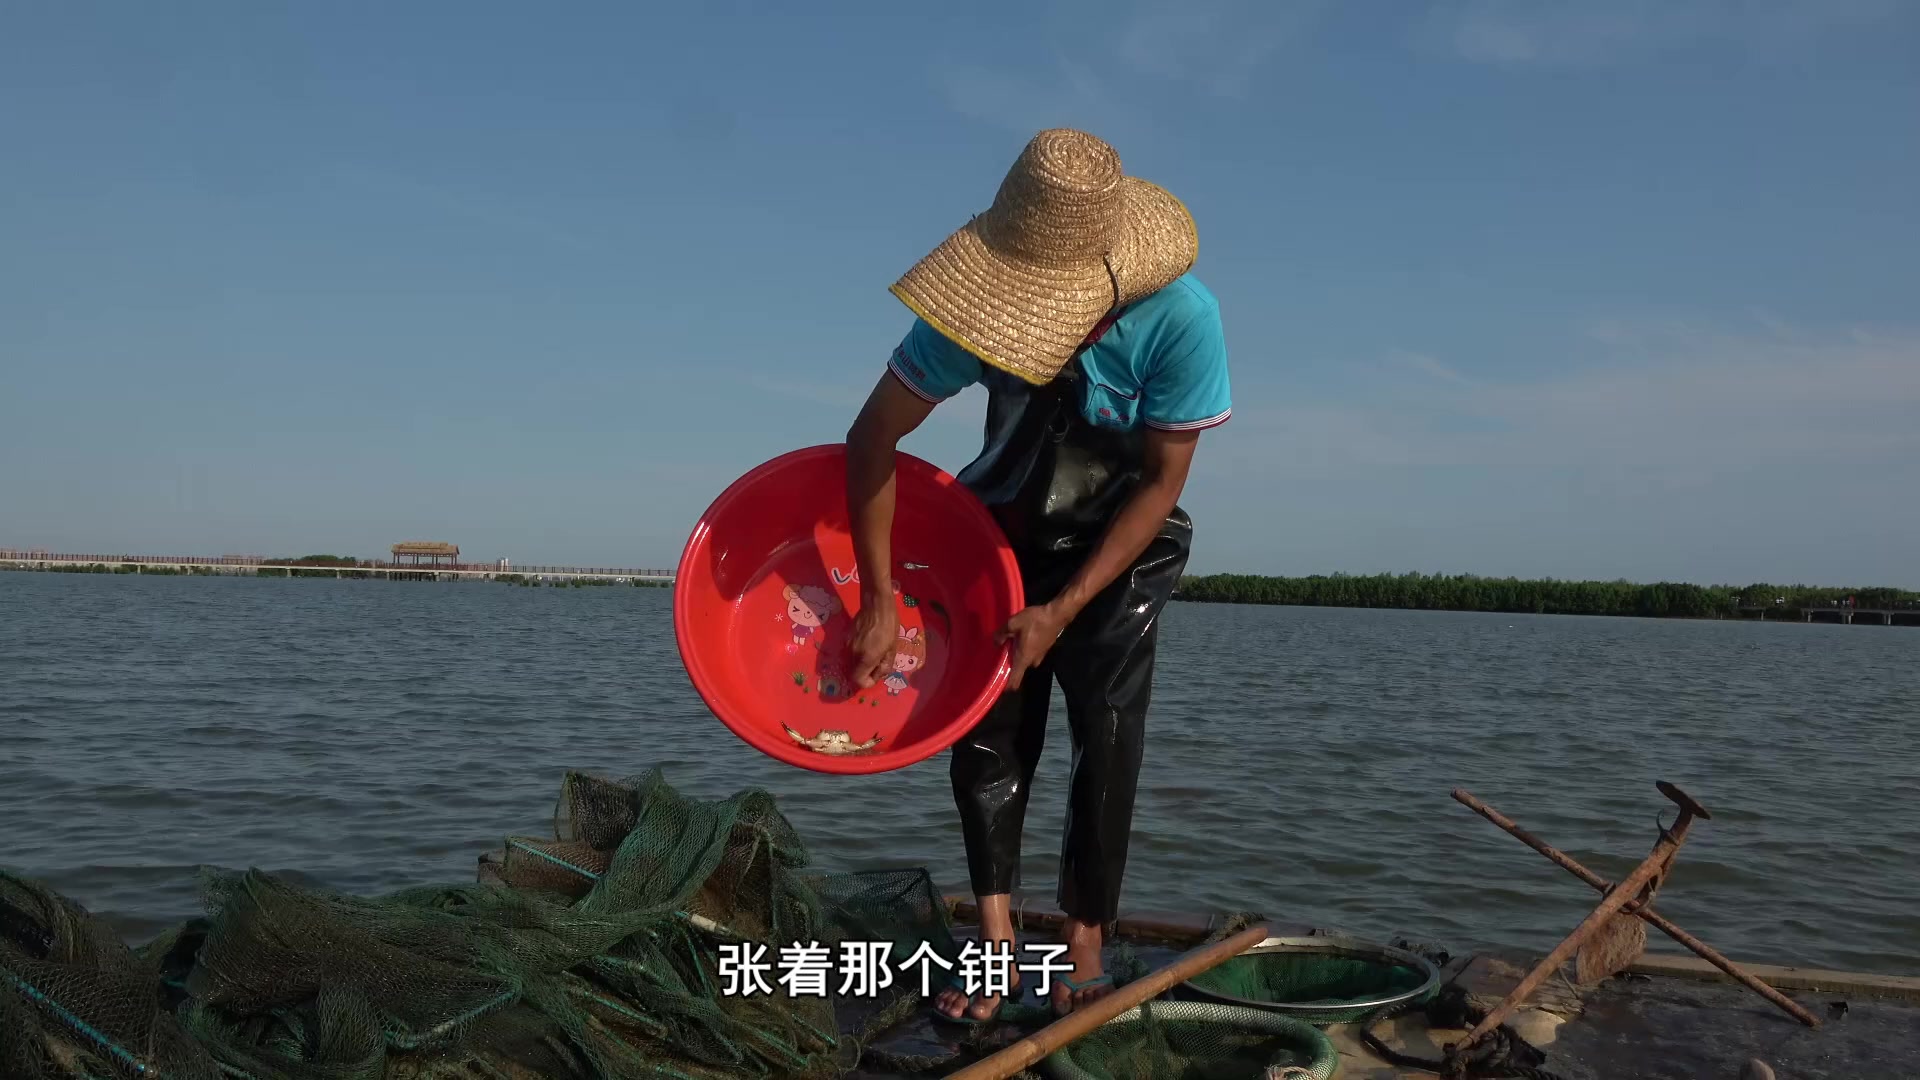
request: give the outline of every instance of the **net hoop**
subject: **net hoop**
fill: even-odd
[[[1125,1028],[1145,1025],[1150,1012],[1153,1021],[1202,1024],[1242,1033],[1268,1034],[1276,1037],[1275,1057],[1288,1050],[1311,1064],[1297,1067],[1310,1073],[1315,1080],[1330,1080],[1337,1069],[1340,1057],[1326,1033],[1304,1021],[1269,1010],[1242,1006],[1190,1001],[1156,1001],[1127,1010],[1095,1030],[1103,1035],[1125,1038]],[[1041,1061],[1040,1070],[1053,1080],[1097,1080],[1096,1075],[1073,1059],[1074,1044],[1069,1044]]]
[[[1336,933],[1306,937],[1272,937],[1245,951],[1239,956],[1298,955],[1334,956],[1387,966],[1411,968],[1423,976],[1421,983],[1411,990],[1389,995],[1328,1001],[1288,1002],[1245,999],[1208,988],[1191,979],[1180,984],[1182,989],[1215,1002],[1284,1015],[1322,1025],[1353,1022],[1386,1008],[1425,1000],[1437,992],[1441,978],[1439,970],[1426,958],[1409,951]]]

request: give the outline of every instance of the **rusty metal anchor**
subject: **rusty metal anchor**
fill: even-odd
[[[1578,975],[1583,982],[1594,982],[1618,972],[1636,960],[1645,944],[1642,923],[1650,924],[1807,1025],[1817,1029],[1821,1022],[1801,1006],[1653,911],[1650,906],[1694,819],[1711,820],[1708,810],[1674,785],[1662,780],[1655,786],[1681,810],[1672,827],[1663,829],[1651,852],[1631,874],[1617,884],[1608,883],[1571,858],[1535,837],[1464,790],[1456,789],[1451,796],[1604,894],[1600,904],[1525,977],[1458,1045],[1470,1046],[1499,1025],[1572,956],[1579,952]]]

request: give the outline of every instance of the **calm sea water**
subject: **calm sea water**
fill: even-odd
[[[1177,605],[1168,611],[1127,898],[1130,908],[1244,910],[1376,936],[1404,933],[1454,946],[1549,946],[1580,920],[1597,894],[1448,798],[1461,785],[1607,876],[1617,876],[1645,853],[1672,808],[1652,787],[1657,778],[1680,783],[1716,815],[1696,826],[1660,902],[1669,916],[1738,959],[1920,974],[1920,633],[1910,629]],[[43,879],[140,939],[197,911],[196,867],[263,867],[357,893],[473,878],[476,857],[509,833],[549,834],[553,803],[567,768],[633,773],[658,764],[677,787],[713,798],[756,784],[773,789],[821,862],[838,868],[924,865],[956,892],[966,885],[944,758],[873,778],[829,778],[777,764],[742,745],[703,709],[676,659],[666,590],[0,573],[0,865]],[[1025,890],[1050,900],[1069,749],[1059,709],[1029,821]]]

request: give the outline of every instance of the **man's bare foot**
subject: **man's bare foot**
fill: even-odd
[[[962,988],[949,987],[939,991],[935,998],[934,1008],[948,1018],[958,1020],[964,1016],[976,1021],[987,1021],[996,1017],[1005,999],[1003,995],[980,995],[971,1001]],[[980,930],[979,937],[983,945],[988,942],[1005,942],[1008,949],[1013,951],[1015,938],[1008,895],[978,897]],[[1011,973],[1011,989],[1016,996],[1022,987],[1019,973],[1016,967]]]
[[[1006,995],[981,995],[972,999],[970,1005],[968,997],[962,989],[950,986],[940,991],[935,998],[935,1008],[949,1019],[961,1019],[963,1011],[968,1018],[982,1022],[994,1019],[1006,1000]],[[1021,990],[1021,981],[1017,973],[1011,978],[1010,987],[1013,994],[1018,995]],[[1013,942],[1010,934],[1003,938],[996,937],[989,940]]]
[[[1051,990],[1052,1007],[1056,1015],[1062,1016],[1111,992],[1111,983],[1103,971],[1103,935],[1101,926],[1069,918],[1062,924],[1060,942],[1068,946],[1065,959],[1074,966],[1072,972],[1063,978],[1054,978]]]

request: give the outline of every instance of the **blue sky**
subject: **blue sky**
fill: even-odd
[[[1222,300],[1232,357],[1236,419],[1203,439],[1186,502],[1199,527],[1193,569],[1288,573],[1396,571],[1920,585],[1920,5],[1896,1],[1112,2],[631,5],[176,3],[0,4],[0,542],[77,550],[376,554],[401,538],[450,539],[476,559],[669,566],[704,505],[736,475],[787,449],[839,439],[910,317],[885,286],[990,197],[1026,138],[1046,126],[1081,126],[1115,143],[1125,168],[1181,195],[1201,224],[1200,276]],[[978,445],[978,391],[945,405],[905,448],[956,470]]]

